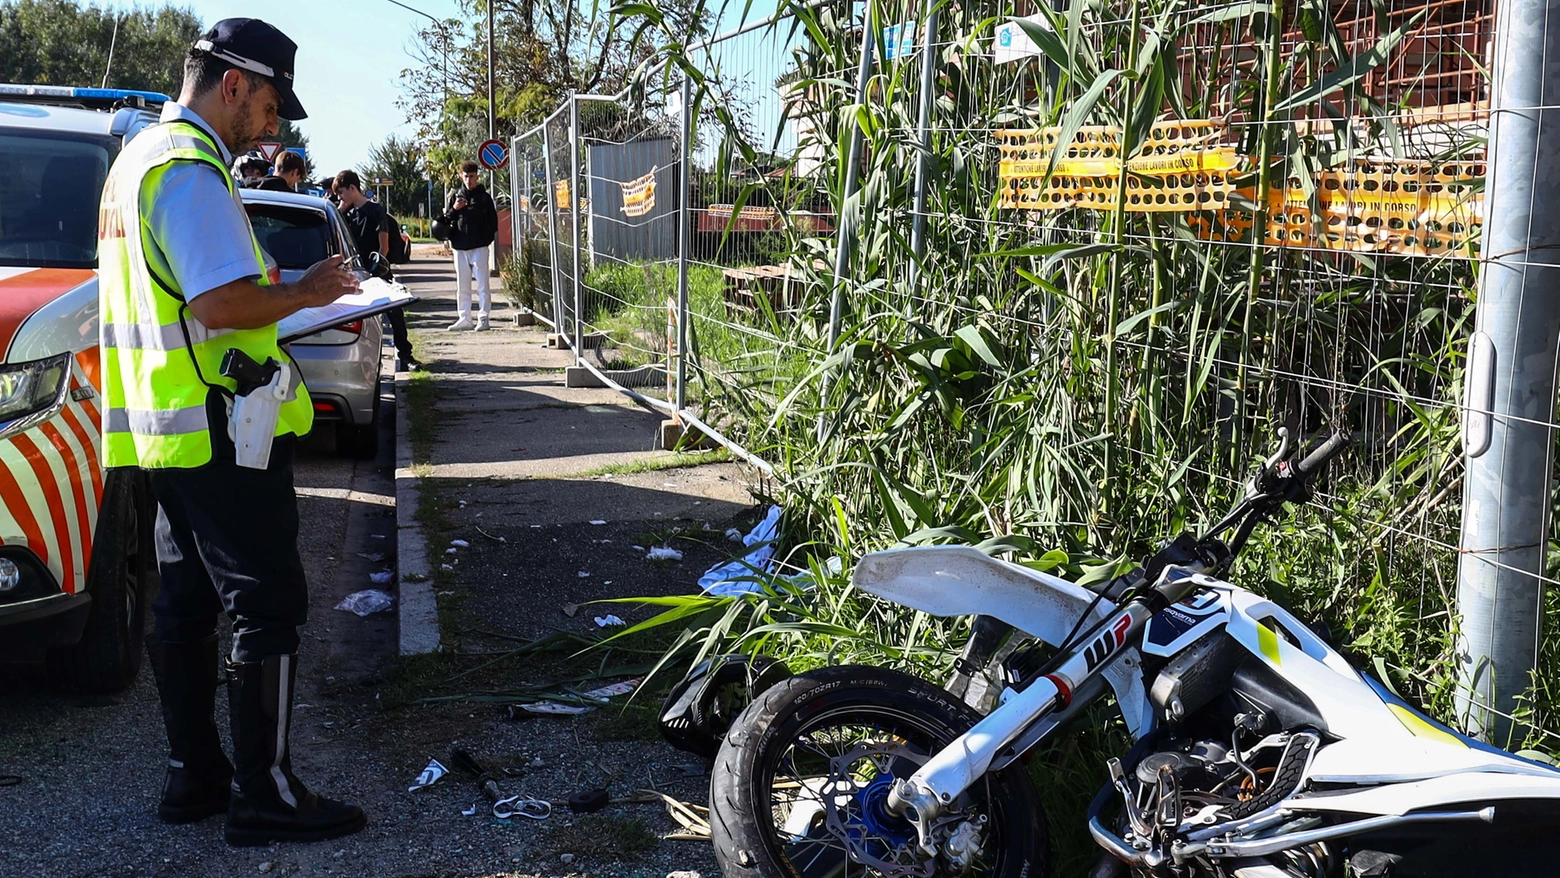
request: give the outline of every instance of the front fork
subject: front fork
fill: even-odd
[[[916,826],[920,850],[930,856],[939,852],[930,828],[952,802],[989,770],[993,760],[1029,726],[1053,711],[1068,708],[1075,691],[1122,653],[1134,632],[1140,631],[1153,612],[1145,602],[1133,600],[1109,615],[1078,641],[1082,646],[1074,650],[1055,671],[1035,679],[934,755],[908,778],[897,780],[887,799],[888,808]]]

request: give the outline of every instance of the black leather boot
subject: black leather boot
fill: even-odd
[[[237,846],[257,846],[279,841],[314,841],[330,839],[356,832],[366,825],[366,817],[358,806],[327,799],[309,791],[294,775],[290,766],[289,739],[297,655],[270,656],[260,662],[228,663],[230,714],[235,768],[225,833],[227,843]]]
[[[195,642],[166,642],[148,636],[146,646],[158,691],[169,743],[169,765],[157,816],[166,823],[178,824],[194,822],[227,810],[233,767],[222,751],[214,719],[214,704],[217,681],[217,638],[215,634]]]

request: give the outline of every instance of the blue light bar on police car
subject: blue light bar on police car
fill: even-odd
[[[157,92],[127,89],[90,88],[44,85],[0,83],[0,100],[22,100],[33,101],[64,100],[101,104],[119,101],[130,103],[139,101],[148,104],[164,104],[173,100],[168,96]]]

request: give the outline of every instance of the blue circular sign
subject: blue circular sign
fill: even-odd
[[[490,169],[497,169],[507,164],[508,156],[508,150],[502,142],[497,140],[490,140],[483,143],[479,150],[479,160],[486,167]]]

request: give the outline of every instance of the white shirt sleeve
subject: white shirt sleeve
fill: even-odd
[[[215,169],[202,162],[176,162],[161,177],[155,189],[150,185],[142,193],[142,203],[152,205],[143,218],[158,252],[148,254],[154,271],[164,272],[164,278],[173,280],[187,301],[232,281],[259,276],[250,228],[238,205]]]

